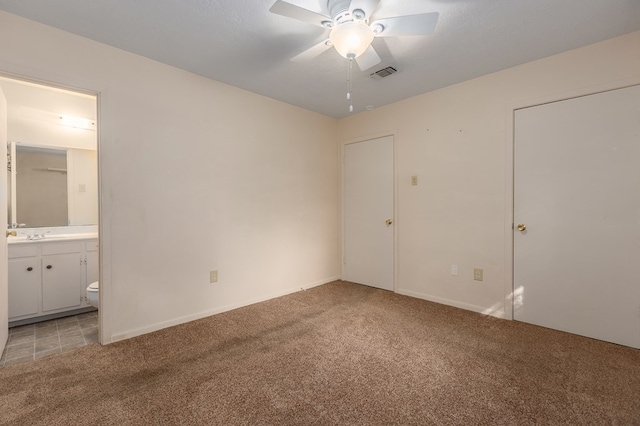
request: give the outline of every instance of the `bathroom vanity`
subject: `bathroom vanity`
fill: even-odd
[[[98,281],[99,271],[98,241],[96,232],[87,234],[76,234],[48,235],[43,239],[9,238],[8,251],[9,303],[9,322],[17,325],[62,316],[67,313],[94,310],[86,301],[86,288],[91,282]]]

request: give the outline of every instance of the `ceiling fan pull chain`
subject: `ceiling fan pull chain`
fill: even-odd
[[[347,75],[347,90],[346,99],[349,100],[351,99],[351,64],[352,60],[350,59],[348,60]]]
[[[347,100],[349,100],[350,101],[349,112],[353,112],[352,91],[351,79],[352,73],[353,58],[349,56],[348,61],[348,67],[347,88]]]

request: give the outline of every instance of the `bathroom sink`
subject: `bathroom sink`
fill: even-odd
[[[29,242],[40,242],[53,241],[68,240],[87,239],[98,238],[98,233],[71,233],[69,234],[46,234],[44,238],[29,239],[27,234],[19,235],[15,237],[8,237],[8,242],[22,243]]]
[[[99,234],[95,233],[77,233],[73,234],[47,234],[45,238],[44,237],[45,240],[50,239],[82,239],[97,238]]]

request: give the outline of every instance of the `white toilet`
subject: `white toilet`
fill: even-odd
[[[97,308],[99,308],[99,282],[97,281],[89,285],[86,290],[86,294],[87,302],[91,305]]]

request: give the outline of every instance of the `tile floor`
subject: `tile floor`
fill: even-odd
[[[9,339],[0,359],[0,367],[7,365],[31,361],[53,354],[68,351],[79,347],[98,342],[98,320],[97,311],[16,327],[9,329]]]

